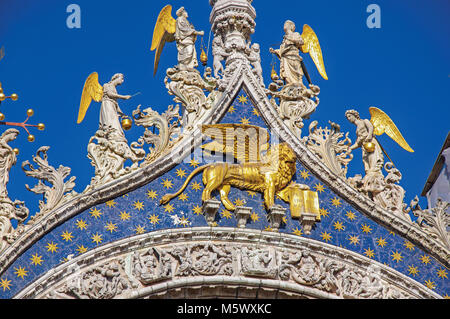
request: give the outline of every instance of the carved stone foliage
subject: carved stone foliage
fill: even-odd
[[[45,214],[75,195],[76,193],[72,190],[75,186],[74,180],[75,182],[76,177],[72,176],[66,182],[65,179],[70,176],[71,170],[69,167],[65,167],[61,165],[56,169],[48,163],[48,157],[47,152],[50,147],[45,146],[38,149],[36,156],[33,156],[33,161],[39,166],[36,168],[27,160],[22,163],[22,168],[27,176],[28,176],[38,179],[38,183],[32,188],[27,185],[24,186],[30,191],[37,194],[43,194],[45,201],[39,200],[39,206],[40,211],[38,215]],[[33,217],[33,221],[37,220]]]
[[[198,71],[194,69],[186,70],[181,70],[176,67],[167,69],[165,81],[166,88],[170,94],[175,96],[173,100],[176,103],[181,103],[183,107],[183,128],[190,131],[194,126],[205,114],[207,110],[209,110],[218,98],[218,92],[214,90],[216,86],[216,80],[211,75],[211,68],[206,68],[203,78]],[[205,92],[209,92],[207,96]]]
[[[318,97],[320,90],[318,86],[311,84],[308,89],[302,84],[294,84],[284,85],[283,81],[274,76],[273,81],[270,85],[266,93],[271,99],[272,105],[277,109],[280,116],[291,131],[299,138],[301,137],[302,129],[304,125],[303,120],[309,118],[312,113],[314,113],[320,101]]]
[[[116,179],[138,168],[138,164],[145,156],[145,152],[138,143],[134,142],[129,146],[126,139],[122,136],[117,134],[117,130],[111,127],[105,126],[100,126],[96,133],[90,140],[88,146],[88,157],[95,169],[95,175],[92,179],[90,184],[87,189],[107,183]],[[132,164],[129,168],[124,166],[127,160],[131,160]]]
[[[145,144],[154,146],[149,148],[149,152],[145,159],[145,163],[149,163],[153,161],[165,152],[171,149],[174,144],[178,139],[180,133],[181,117],[179,114],[179,107],[177,106],[170,105],[165,113],[161,114],[149,108],[147,108],[141,111],[139,106],[132,114],[135,120],[135,125],[144,127],[145,129],[144,135],[139,138],[137,142],[141,145]],[[157,131],[155,134],[155,128]]]
[[[310,150],[321,159],[328,168],[337,175],[345,179],[349,163],[352,159],[354,155],[346,153],[351,145],[351,141],[348,135],[350,133],[344,133],[340,131],[340,126],[337,124],[329,121],[331,128],[325,127],[326,128],[317,127],[318,123],[317,121],[313,121],[309,127],[309,135],[303,139]]]
[[[24,222],[29,215],[29,211],[23,201],[16,200],[12,201],[8,196],[7,185],[9,181],[9,173],[12,166],[16,164],[17,158],[13,148],[8,143],[16,139],[19,131],[15,129],[7,129],[0,137],[0,252],[15,240],[24,230]],[[17,220],[17,227],[14,229],[11,222],[13,220]]]
[[[128,253],[97,264],[85,270],[80,269],[53,288],[48,287],[38,298],[79,298],[84,299],[129,298],[133,296],[142,296],[141,290],[149,291],[146,287],[158,285],[163,281],[177,280],[183,278],[189,283],[188,277],[204,277],[205,282],[210,278],[221,278],[220,282],[226,283],[228,279],[235,284],[238,278],[245,285],[244,277],[277,280],[301,286],[306,287],[312,292],[323,297],[334,296],[338,298],[379,299],[406,298],[416,298],[424,294],[415,288],[410,291],[404,290],[412,283],[406,284],[405,279],[399,279],[402,283],[392,282],[392,274],[388,274],[382,265],[372,264],[364,266],[360,262],[338,254],[323,255],[321,249],[314,251],[310,248],[278,248],[270,245],[235,243],[216,243],[209,241],[200,242],[188,244],[183,243],[147,248]],[[31,291],[25,296],[33,297]]]
[[[441,242],[448,249],[450,249],[450,237],[449,233],[450,225],[450,203],[446,202],[439,198],[436,203],[436,207],[430,209],[422,210],[417,204],[418,200],[411,204],[412,212],[414,216],[418,218],[417,223],[427,234]]]

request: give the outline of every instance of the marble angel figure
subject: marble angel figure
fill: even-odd
[[[83,120],[92,100],[92,99],[97,102],[101,102],[99,124],[99,128],[111,131],[115,138],[121,139],[125,139],[124,133],[120,122],[119,121],[119,117],[124,115],[117,102],[118,99],[123,99],[127,100],[132,97],[129,95],[121,95],[117,93],[116,87],[124,82],[124,78],[123,74],[118,73],[113,76],[109,82],[101,86],[98,81],[98,74],[94,71],[87,79],[84,86],[80,106],[77,123],[81,123]]]
[[[190,71],[195,69],[198,65],[197,55],[195,45],[196,40],[198,35],[203,36],[205,31],[197,31],[194,27],[188,20],[188,13],[183,6],[176,11],[177,19],[174,19],[171,15],[172,9],[172,5],[166,5],[161,11],[158,17],[154,30],[151,48],[152,51],[156,49],[154,65],[154,74],[156,74],[162,50],[166,42],[176,42],[178,53],[178,69],[181,71]]]
[[[370,193],[377,202],[382,202],[377,198],[382,196],[386,188],[386,181],[383,175],[382,171],[384,164],[384,150],[378,141],[375,136],[385,133],[404,149],[410,152],[415,152],[408,144],[394,123],[386,113],[375,107],[370,107],[369,110],[371,115],[371,119],[361,119],[359,113],[354,110],[350,110],[346,111],[345,116],[350,122],[356,125],[356,134],[357,138],[355,142],[346,152],[348,155],[353,149],[362,148],[362,157],[365,173],[366,174],[362,180],[362,191],[366,193]]]
[[[304,53],[309,53],[321,76],[326,80],[328,79],[325,69],[322,52],[317,36],[310,26],[306,24],[304,25],[302,34],[295,31],[296,29],[295,23],[288,19],[284,24],[284,30],[285,34],[282,42],[280,48],[275,50],[272,48],[269,49],[270,53],[275,54],[280,60],[280,78],[284,81],[285,85],[296,85],[303,86],[303,76],[306,75],[309,82],[309,75],[304,73],[303,59],[300,55],[300,50]]]

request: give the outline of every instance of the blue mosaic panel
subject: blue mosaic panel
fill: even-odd
[[[163,194],[174,192],[180,188],[189,174],[202,163],[200,150],[196,150],[192,156],[149,184],[130,193],[94,207],[76,216],[49,232],[16,260],[0,278],[0,298],[10,298],[49,270],[66,261],[69,255],[77,256],[99,246],[135,235],[163,229],[189,227],[208,226],[201,212],[201,195],[203,188],[201,173],[194,177],[182,194],[165,205],[158,205]],[[315,225],[310,235],[305,235],[298,220],[292,219],[288,213],[284,220],[280,232],[302,236],[348,249],[389,266],[410,277],[445,297],[449,296],[448,270],[432,257],[400,236],[389,231],[357,211],[349,204],[330,190],[298,162],[294,181],[308,185],[318,192],[321,211],[321,221]],[[237,205],[252,207],[252,213],[247,228],[269,231],[269,225],[261,194],[232,188],[229,196],[230,200]],[[221,123],[241,123],[267,127],[256,109],[249,100],[245,92],[241,91]],[[233,213],[226,210],[221,204],[216,220],[217,225],[223,227],[236,227],[237,223]],[[288,204],[276,198],[276,203],[288,208]]]

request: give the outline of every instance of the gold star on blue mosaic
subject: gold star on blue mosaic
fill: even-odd
[[[199,215],[202,214],[202,207],[198,205],[197,205],[193,207],[193,212],[195,215]]]
[[[402,261],[403,257],[402,254],[397,251],[393,252],[392,252],[391,256],[393,261],[396,261],[397,263],[401,261]]]
[[[202,185],[201,184],[197,182],[193,182],[191,185],[191,188],[196,191],[200,190],[202,187]]]
[[[331,240],[333,238],[330,233],[324,232],[321,233],[321,238],[325,241],[327,242]]]
[[[99,218],[102,214],[102,212],[96,208],[92,209],[90,212],[91,216],[95,218],[95,219]]]
[[[408,266],[408,272],[410,276],[411,274],[414,278],[419,272],[418,267],[414,266],[410,266],[412,265]]]
[[[380,237],[380,239],[379,237],[376,241],[376,244],[381,247],[382,247],[386,246],[387,242],[386,239]]]
[[[28,276],[28,271],[24,268],[19,266],[18,268],[14,268],[15,272],[14,272],[17,276],[17,277],[22,279],[23,280],[25,276]]]
[[[180,168],[178,169],[177,169],[176,173],[177,177],[184,178],[186,175],[187,174],[186,171]]]
[[[144,234],[145,232],[145,227],[144,227],[140,225],[138,225],[137,227],[136,225],[135,232],[138,234]]]
[[[112,233],[116,231],[117,231],[117,224],[113,224],[112,222],[108,222],[105,226],[105,228],[106,230],[111,232]]]
[[[91,238],[93,243],[96,243],[97,245],[101,243],[103,239],[101,234],[95,233],[97,234],[93,234]]]
[[[65,231],[65,232],[62,233],[64,234],[61,234],[62,239],[66,241],[66,242],[71,241],[72,241],[73,237],[72,232]]]
[[[159,216],[158,216],[154,214],[148,217],[148,218],[151,224],[155,225],[159,223],[160,221]]]
[[[425,283],[425,284],[427,287],[428,288],[432,290],[434,290],[436,288],[436,284],[435,282],[430,280],[426,280]]]
[[[321,193],[325,191],[325,189],[324,185],[323,185],[320,183],[316,183],[314,186],[315,190],[319,193]]]
[[[292,233],[298,236],[301,236],[303,234],[301,229],[295,228],[297,229],[294,229]]]
[[[4,289],[3,290],[3,291],[10,290],[11,288],[11,280],[7,280],[6,278],[2,278],[1,280],[0,278],[0,288]]]
[[[107,201],[105,204],[106,206],[110,208],[114,208],[115,207],[117,203],[113,200],[109,200],[111,201]]]
[[[123,212],[120,212],[120,219],[123,221],[129,220],[131,217],[131,215],[125,211],[121,211]]]
[[[354,235],[353,236],[349,236],[349,238],[348,239],[351,244],[355,245],[359,244],[359,237]]]
[[[133,204],[134,208],[138,210],[139,211],[144,209],[144,203],[140,201],[135,201]]]
[[[334,228],[339,231],[343,231],[345,228],[345,226],[341,223],[343,222],[337,221],[333,224],[333,226]]]
[[[340,199],[336,197],[335,196],[332,200],[331,198],[332,205],[335,207],[340,207],[342,204]]]
[[[153,200],[157,198],[158,196],[157,192],[153,190],[148,190],[146,196],[147,194],[147,198]]]
[[[36,266],[39,265],[39,266],[41,265],[43,261],[42,256],[39,256],[36,252],[30,259],[32,265]]]
[[[243,95],[240,95],[238,98],[238,102],[244,104],[245,104],[249,101],[248,100],[247,96]]]
[[[367,257],[372,258],[375,256],[374,251],[372,249],[368,248],[366,249],[365,249],[364,253]]]
[[[54,253],[55,252],[60,248],[57,247],[57,243],[56,245],[53,241],[50,243],[48,243],[46,247],[48,252]]]
[[[76,227],[81,230],[86,230],[87,226],[87,223],[82,219],[78,220],[76,222]]]
[[[232,213],[230,211],[226,210],[222,210],[220,213],[221,217],[228,219],[231,219],[232,217]]]
[[[164,211],[170,213],[172,213],[173,212],[175,208],[174,207],[171,203],[169,203],[164,206]]]
[[[81,254],[85,253],[88,249],[85,247],[83,246],[85,245],[77,245],[77,247],[76,251],[80,254]]]
[[[169,189],[173,188],[173,182],[171,180],[167,179],[166,179],[162,181],[162,183],[164,187],[164,188]]]

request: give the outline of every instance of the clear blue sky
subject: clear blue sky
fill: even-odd
[[[6,93],[17,92],[21,98],[16,102],[3,102],[0,109],[9,121],[23,121],[28,107],[36,111],[31,123],[45,122],[47,128],[44,132],[34,131],[36,138],[34,143],[27,142],[24,130],[12,145],[21,151],[16,165],[12,170],[8,186],[10,198],[24,200],[33,215],[38,209],[38,201],[42,197],[26,191],[24,184],[34,185],[37,181],[24,175],[20,166],[23,161],[30,160],[40,146],[49,145],[49,162],[54,166],[64,165],[72,168],[72,175],[77,176],[75,191],[82,192],[95,172],[87,156],[87,143],[98,127],[99,103],[92,104],[83,123],[77,126],[76,121],[81,93],[85,79],[93,71],[99,72],[101,84],[107,82],[114,73],[120,72],[125,75],[125,82],[119,89],[119,93],[126,94],[143,93],[130,100],[122,102],[121,107],[129,116],[138,104],[163,112],[172,101],[163,84],[165,69],[176,64],[176,50],[173,43],[165,47],[157,77],[152,76],[154,53],[149,50],[156,17],[163,6],[169,3],[176,9],[184,5],[189,13],[191,22],[200,30],[205,30],[205,42],[209,31],[210,2],[206,0],[187,1],[88,0],[0,0],[0,46],[6,46],[6,56],[0,63],[0,78]],[[379,107],[389,114],[414,150],[413,154],[406,152],[385,135],[379,139],[403,174],[402,186],[406,189],[406,202],[420,194],[450,127],[449,93],[450,75],[450,23],[448,19],[450,4],[449,0],[367,1],[342,1],[326,0],[304,1],[270,1],[254,0],[253,5],[257,11],[256,30],[251,41],[260,43],[266,86],[269,82],[271,57],[267,49],[280,43],[283,35],[283,22],[287,19],[293,20],[300,30],[305,22],[314,29],[320,39],[329,80],[321,79],[310,58],[304,58],[313,81],[321,87],[320,105],[305,126],[305,135],[310,121],[318,119],[320,127],[328,125],[328,119],[336,122],[355,139],[355,127],[345,120],[344,112],[350,108],[357,109],[363,117],[370,117],[368,110],[370,106]],[[66,7],[73,2],[81,6],[81,29],[69,29],[66,25]],[[368,29],[366,8],[371,2],[381,6],[382,29]],[[363,172],[360,153],[356,151],[355,158],[350,165],[349,176]],[[129,142],[136,140],[142,132],[139,127],[127,132]]]

